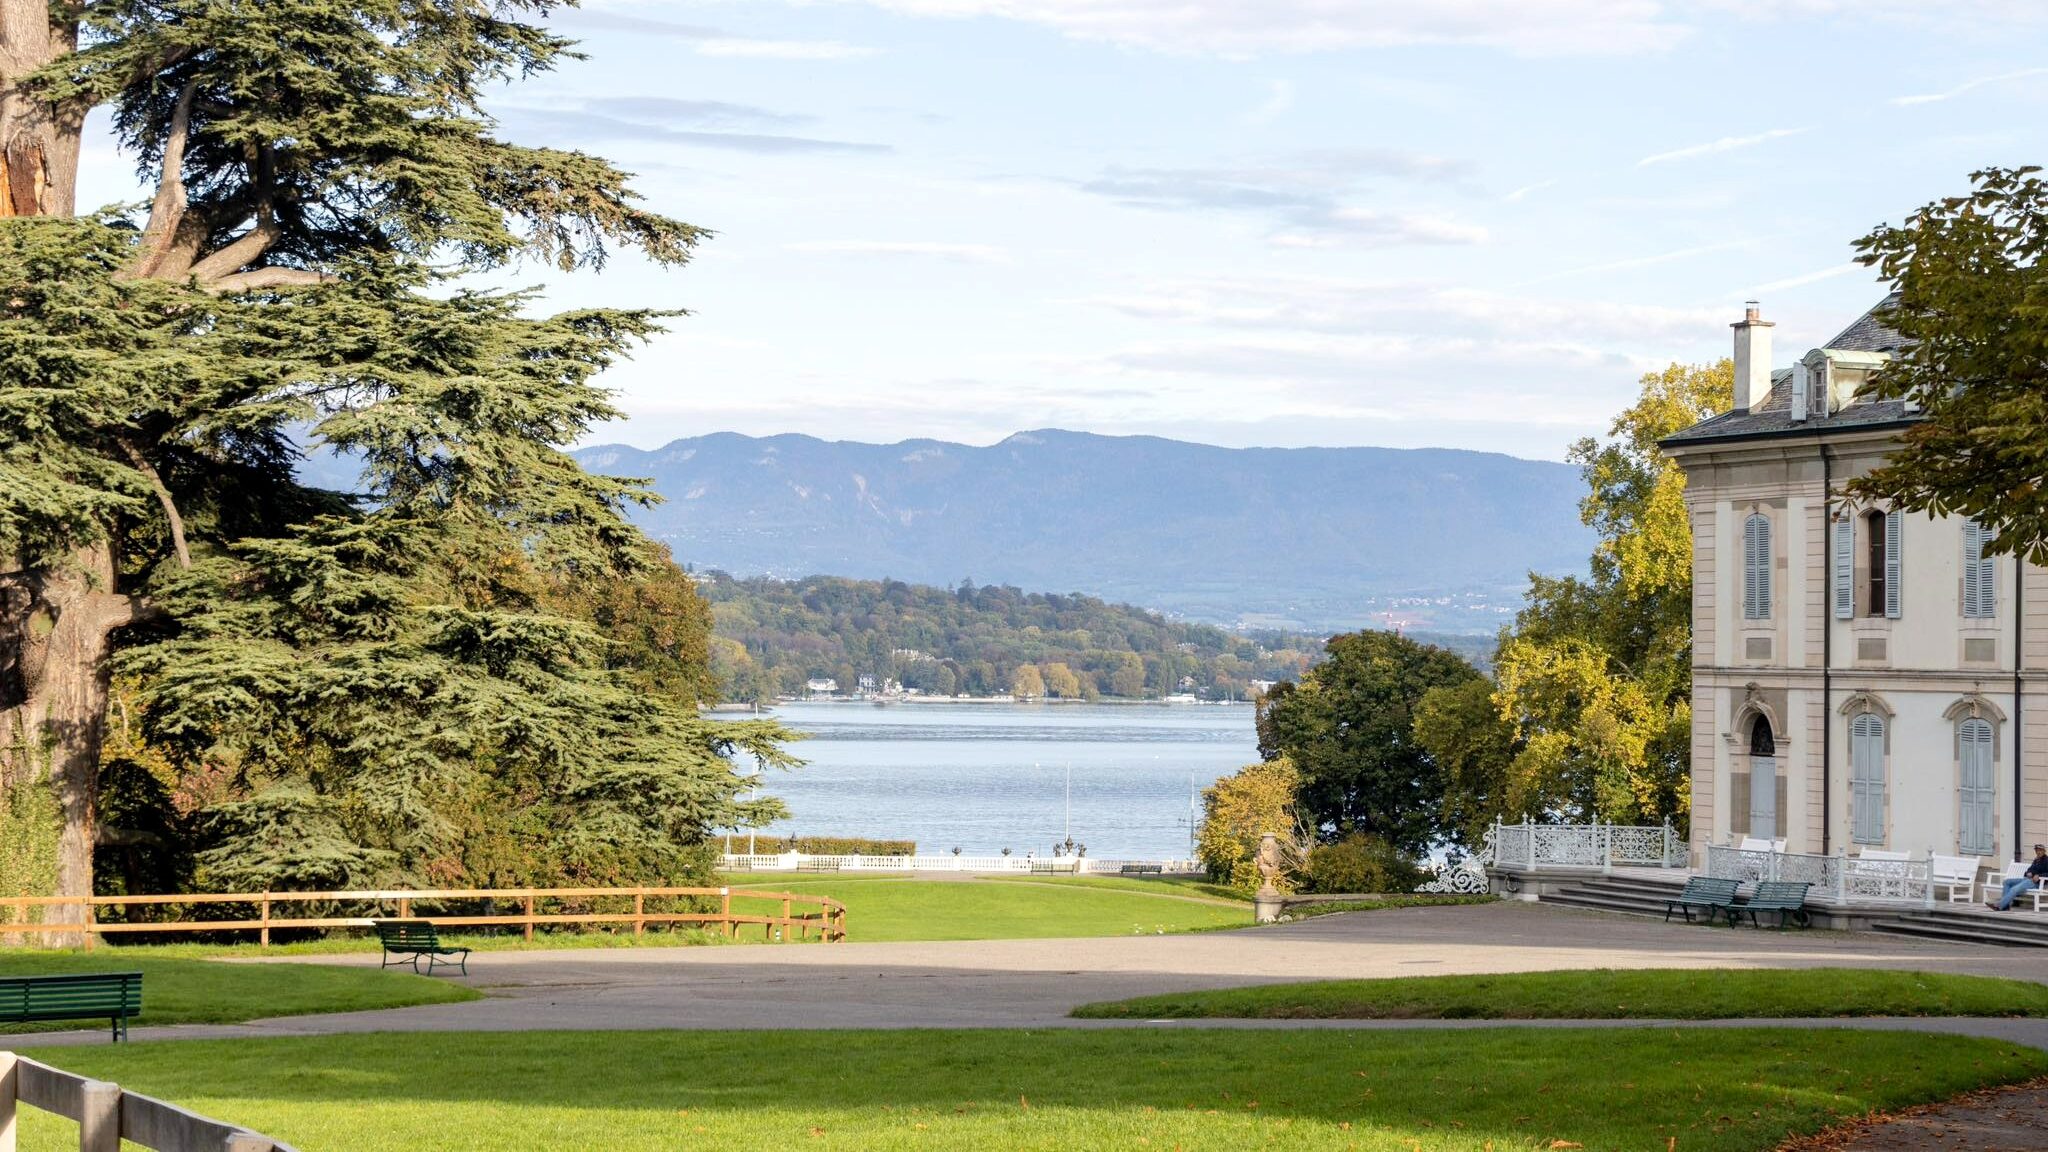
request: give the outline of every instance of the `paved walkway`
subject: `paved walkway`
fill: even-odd
[[[1858,966],[1962,972],[2048,981],[2048,966],[2035,951],[1964,947],[1868,934],[1708,928],[1528,903],[1341,914],[1243,931],[1126,938],[477,953],[466,981],[488,994],[477,1002],[262,1021],[244,1025],[135,1028],[134,1039],[446,1030],[997,1027],[1001,1028],[1195,1026],[1069,1020],[1066,1012],[1083,1003],[1158,993],[1307,979],[1567,969]],[[1820,1026],[1924,1028],[1994,1035],[2048,1048],[2048,1021],[1946,1020],[1942,1021],[1814,1022]],[[1241,1022],[1248,1027],[1416,1027],[1418,1022]],[[102,1032],[38,1034],[35,1044],[105,1042]],[[375,964],[375,956],[305,957],[311,963]],[[1499,1026],[1499,1022],[1427,1022],[1436,1027]],[[1614,1022],[1606,1026],[1663,1026],[1658,1022]]]

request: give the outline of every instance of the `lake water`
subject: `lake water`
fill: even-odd
[[[773,717],[810,736],[793,747],[806,766],[764,777],[762,790],[785,800],[793,817],[762,831],[764,835],[838,835],[915,840],[923,853],[993,854],[1003,848],[1046,855],[1066,834],[1066,786],[1071,771],[1071,835],[1094,857],[1181,858],[1188,854],[1191,798],[1199,789],[1257,759],[1252,707],[1245,705],[1097,705],[797,703],[777,706]]]

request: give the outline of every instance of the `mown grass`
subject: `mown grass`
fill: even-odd
[[[1308,982],[1172,994],[1085,1005],[1073,1011],[1075,1017],[1113,1019],[1249,1018],[1254,1019],[1705,1019],[1900,1016],[2048,1016],[2048,984],[1985,977],[1888,970],[1823,968],[1796,970],[1589,970]]]
[[[47,1051],[40,1058],[325,1152],[540,1149],[902,1150],[1275,1149],[1462,1152],[1559,1147],[1753,1152],[1840,1120],[2048,1073],[2048,1054],[2008,1043],[1928,1034],[1773,1030],[1491,1030],[1444,1032],[1117,1031],[392,1034],[148,1044]],[[22,1148],[35,1152],[77,1147],[76,1127],[33,1110],[24,1115]]]
[[[496,935],[444,931],[439,938],[446,945],[471,947],[475,952],[536,951],[690,946],[728,943],[722,934],[693,928],[674,931],[650,925],[644,937],[633,937],[629,927],[622,929],[541,930],[532,941],[525,941],[517,927]],[[276,942],[264,949],[255,942],[138,944],[124,941],[109,948],[106,954],[198,959],[253,959],[267,956],[380,955],[380,940],[367,929],[335,929],[320,937]],[[759,927],[750,927],[752,941],[759,942]]]
[[[829,896],[846,904],[848,939],[855,942],[965,940],[1148,935],[1249,925],[1252,920],[1249,905],[1194,900],[1116,887],[1067,883],[1005,883],[977,879],[947,880],[896,878],[811,878],[769,878],[744,886]]]
[[[994,876],[984,878],[1000,882],[1043,884],[1140,892],[1151,894],[1220,900],[1235,903],[1250,903],[1250,895],[1228,886],[1199,877],[1170,876],[1165,877],[1123,876],[1106,874],[1075,876],[1034,876],[1016,875]]]
[[[1500,903],[1498,896],[1482,895],[1419,894],[1415,895],[1395,895],[1347,900],[1320,901],[1290,905],[1282,915],[1283,922],[1339,913],[1421,907],[1471,905]]]
[[[34,976],[135,970],[143,974],[143,1009],[131,1022],[135,1026],[192,1023],[234,1023],[269,1017],[368,1010],[472,1000],[480,994],[444,978],[419,976],[406,972],[312,964],[234,964],[99,950],[92,952],[0,952],[0,976]],[[95,1028],[104,1024],[87,1021],[0,1025],[0,1033]]]

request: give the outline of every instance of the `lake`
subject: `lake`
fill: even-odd
[[[1066,787],[1071,772],[1071,835],[1094,857],[1182,858],[1189,854],[1191,803],[1200,789],[1258,758],[1250,705],[1110,705],[791,703],[776,707],[773,718],[809,736],[792,749],[808,762],[797,770],[765,776],[762,791],[784,799],[793,817],[763,830],[762,835],[836,835],[915,840],[921,853],[994,854],[1003,848],[1046,855],[1066,834]]]

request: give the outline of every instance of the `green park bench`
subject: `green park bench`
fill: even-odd
[[[1119,872],[1124,875],[1163,875],[1163,866],[1159,864],[1125,864],[1120,867]]]
[[[0,1023],[16,1023],[105,1018],[110,1020],[114,1042],[128,1038],[128,1019],[141,1013],[142,973],[136,972],[20,977],[0,977]]]
[[[1783,929],[1789,920],[1804,928],[1810,925],[1810,917],[1804,909],[1805,895],[1810,885],[1806,882],[1776,881],[1759,882],[1754,894],[1738,909],[1730,909],[1731,917],[1737,913],[1747,915],[1754,927],[1760,927],[1760,913],[1775,912],[1778,917],[1778,928]]]
[[[382,944],[384,958],[379,968],[408,963],[417,974],[419,961],[423,956],[428,962],[427,975],[431,975],[436,965],[458,967],[462,975],[466,976],[466,962],[470,948],[442,945],[434,924],[424,920],[377,920],[372,922]],[[441,958],[447,956],[456,957],[452,962]]]
[[[1694,909],[1704,911],[1704,922],[1711,924],[1717,911],[1726,915],[1731,925],[1735,922],[1735,900],[1740,881],[1696,876],[1688,879],[1681,894],[1666,902],[1665,921],[1674,911],[1682,912],[1687,923],[1691,923]]]

